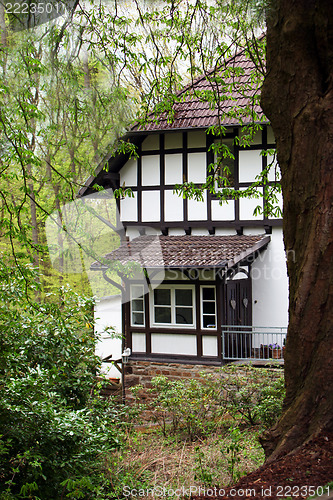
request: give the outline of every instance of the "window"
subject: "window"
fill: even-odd
[[[214,141],[214,160],[217,165],[215,168],[216,189],[221,188],[229,188],[234,186],[235,167],[234,146],[234,138],[223,138],[223,141]]]
[[[161,325],[166,325],[170,326],[175,325],[181,325],[185,327],[194,327],[194,287],[182,285],[162,285],[152,291],[152,323],[154,326]]]
[[[216,329],[217,325],[216,317],[217,319],[216,310],[216,291],[215,286],[201,286],[201,325],[202,329]]]
[[[144,315],[144,289],[142,285],[132,285],[131,288],[131,326],[145,326]]]

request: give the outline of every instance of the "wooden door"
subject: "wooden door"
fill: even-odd
[[[225,288],[225,300],[226,324],[231,327],[229,333],[225,336],[224,343],[224,348],[225,356],[237,359],[246,358],[251,356],[252,344],[252,336],[248,327],[252,326],[252,292],[251,279],[232,280],[228,281]]]

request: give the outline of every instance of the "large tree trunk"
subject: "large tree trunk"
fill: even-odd
[[[276,0],[268,18],[267,41],[267,74],[262,93],[262,106],[273,127],[277,142],[278,159],[282,174],[282,185],[284,204],[284,241],[288,257],[289,293],[289,325],[285,357],[286,396],[283,415],[276,425],[265,437],[264,446],[269,460],[296,448],[320,430],[333,430],[333,182],[333,0]]]

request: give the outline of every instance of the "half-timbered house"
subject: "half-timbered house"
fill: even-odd
[[[118,199],[119,216],[118,225],[123,235],[122,245],[104,257],[104,261],[117,262],[124,266],[135,261],[145,272],[123,280],[122,300],[116,297],[102,298],[97,308],[98,324],[117,324],[124,338],[103,346],[103,355],[112,354],[117,359],[125,346],[131,349],[130,362],[135,372],[140,373],[140,367],[155,367],[151,374],[166,366],[175,368],[214,365],[237,359],[281,357],[287,317],[288,287],[282,233],[282,218],[274,216],[265,216],[263,210],[255,211],[257,206],[264,208],[265,198],[249,198],[229,199],[221,203],[213,193],[205,192],[201,201],[181,197],[174,192],[174,186],[186,180],[199,187],[205,182],[209,167],[215,160],[211,146],[218,138],[206,131],[218,121],[219,112],[201,99],[199,93],[209,85],[204,77],[192,84],[192,93],[174,105],[174,119],[170,123],[165,115],[143,127],[135,126],[123,137],[137,146],[137,157],[130,158],[124,154],[108,158],[108,169],[100,168],[81,191],[82,196],[92,192],[94,184],[113,189],[123,186],[131,188],[134,196]],[[270,159],[261,150],[275,150],[275,141],[272,129],[264,119],[249,145],[242,142],[242,127],[251,121],[251,116],[239,117],[239,110],[249,106],[249,97],[235,93],[223,102],[222,123],[225,129],[222,141],[232,152],[233,158],[227,158],[230,186],[240,190],[247,189],[265,169]],[[241,53],[227,63],[243,68],[243,80],[251,69],[251,64]],[[275,184],[278,167],[274,166],[268,174],[267,185]],[[104,266],[97,262],[91,267],[101,270]],[[255,111],[260,114],[260,108],[255,104]],[[238,108],[237,114],[233,112],[236,104]]]

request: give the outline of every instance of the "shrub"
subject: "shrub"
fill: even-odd
[[[1,347],[0,362],[0,498],[78,498],[90,496],[94,498],[107,498],[104,488],[109,482],[104,478],[109,454],[122,445],[125,410],[120,411],[112,400],[100,399],[95,375],[99,367],[99,360],[94,353],[96,340],[92,330],[91,313],[92,301],[78,296],[67,289],[62,289],[62,303],[43,302],[39,303],[33,301],[34,286],[28,284],[38,282],[35,272],[28,268],[23,269],[23,275],[1,263],[0,308]]]
[[[153,388],[148,390],[150,397],[147,404],[138,406],[141,411],[148,412],[149,418],[158,423],[165,437],[168,433],[177,434],[184,434],[191,439],[208,434],[222,424],[225,418],[227,425],[231,417],[237,421],[242,420],[251,425],[262,425],[267,427],[274,423],[282,411],[282,405],[284,394],[284,382],[282,373],[277,370],[244,366],[228,365],[220,370],[220,377],[201,373],[201,379],[171,380],[163,376],[158,376],[152,379]],[[140,386],[132,389],[134,394],[140,395]]]
[[[283,373],[278,369],[256,368],[250,365],[242,366],[229,365],[221,370],[225,391],[225,405],[233,416],[242,418],[252,425],[261,424],[267,427],[273,424],[281,414],[284,395],[284,380]]]
[[[214,378],[208,375],[202,375],[201,379],[180,380],[172,381],[163,376],[158,376],[152,379],[153,388],[149,390],[151,398],[151,402],[146,406],[152,419],[160,425],[165,436],[170,429],[172,433],[183,432],[191,440],[198,436],[207,434],[214,429],[218,425],[220,413],[219,396],[220,389],[218,381],[214,381]]]

